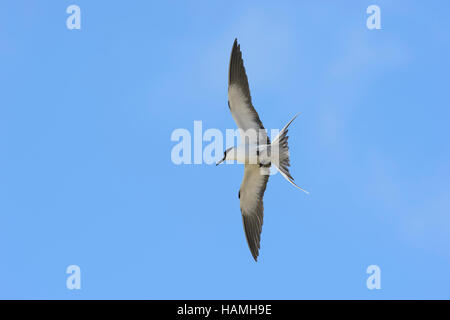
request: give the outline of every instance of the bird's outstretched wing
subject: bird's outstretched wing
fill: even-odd
[[[248,81],[240,49],[240,46],[235,38],[231,54],[229,69],[228,92],[228,104],[233,117],[239,129],[241,129],[241,139],[243,143],[270,144],[267,134],[261,121],[257,113],[252,104]],[[246,132],[247,141],[244,140],[243,132]]]
[[[263,198],[267,183],[269,178],[269,174],[262,174],[261,169],[258,165],[245,164],[244,176],[239,193],[241,213],[242,213],[243,224],[247,242],[253,257],[256,262],[259,253],[260,243],[260,236],[262,231],[263,217]]]

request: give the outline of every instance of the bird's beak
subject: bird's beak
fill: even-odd
[[[223,162],[224,162],[225,158],[223,158],[223,159],[216,163],[216,167],[217,166]]]

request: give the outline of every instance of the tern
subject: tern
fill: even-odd
[[[228,160],[236,161],[244,164],[244,175],[238,195],[246,239],[253,258],[256,262],[259,254],[263,217],[263,197],[269,177],[269,169],[273,164],[287,181],[307,194],[308,192],[295,184],[288,168],[290,166],[288,140],[287,132],[290,125],[298,115],[296,115],[288,122],[271,143],[258,114],[252,104],[248,81],[239,44],[235,38],[232,49],[229,67],[228,84],[228,106],[240,132],[241,142],[239,146],[226,149],[223,158],[216,165]]]

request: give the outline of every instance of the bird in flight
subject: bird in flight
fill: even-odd
[[[283,176],[293,185],[306,193],[309,193],[295,184],[288,168],[290,166],[289,157],[288,138],[287,134],[289,126],[298,114],[290,120],[271,143],[260,119],[252,104],[248,81],[239,44],[235,38],[230,58],[228,84],[228,105],[232,115],[239,129],[242,143],[236,147],[232,147],[225,150],[223,158],[216,165],[228,160],[234,160],[244,164],[244,177],[238,194],[246,239],[253,258],[257,261],[260,247],[260,236],[262,231],[263,217],[263,197],[269,177],[270,168],[273,164]]]

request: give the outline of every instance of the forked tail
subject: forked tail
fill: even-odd
[[[289,172],[288,168],[290,165],[289,155],[288,138],[287,134],[289,125],[292,123],[299,114],[296,114],[285,126],[277,136],[271,144],[272,155],[271,156],[272,164],[278,169],[285,179],[289,181],[293,185],[307,194],[310,193],[294,183],[294,179]]]

